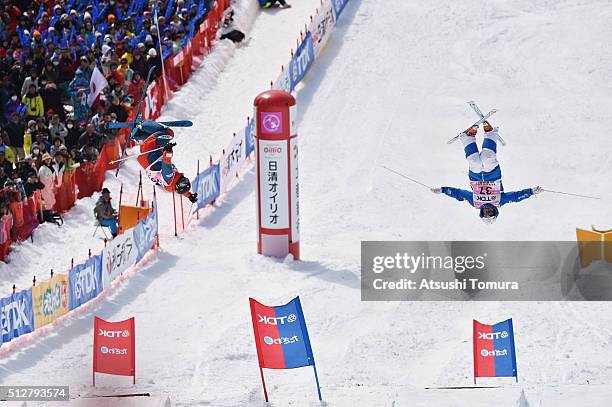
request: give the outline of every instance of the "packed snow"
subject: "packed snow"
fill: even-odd
[[[256,255],[255,176],[252,167],[242,174],[240,182],[212,208],[204,209],[179,238],[173,238],[170,196],[160,194],[161,248],[142,268],[131,273],[110,295],[17,346],[0,356],[0,385],[68,384],[76,405],[264,405],[247,297],[272,305],[282,304],[297,295],[301,297],[326,406],[606,406],[612,404],[612,306],[607,303],[515,302],[361,302],[360,297],[360,241],[369,240],[575,240],[575,227],[611,227],[612,112],[608,111],[612,57],[609,51],[612,5],[607,1],[380,2],[373,0],[350,0],[331,39],[298,92],[300,160],[301,261],[269,259]],[[248,34],[246,43],[238,47],[224,40],[163,111],[162,120],[192,119],[195,127],[176,130],[178,144],[174,154],[178,168],[194,176],[197,158],[206,164],[210,153],[215,159],[251,113],[253,100],[279,73],[318,0],[294,0],[290,9],[259,12],[253,0],[240,0],[235,7]],[[509,144],[498,150],[507,191],[540,185],[549,189],[601,196],[599,202],[548,193],[502,208],[497,224],[485,226],[470,206],[432,193],[381,168],[383,164],[431,186],[467,187],[467,167],[460,143],[448,146],[445,142],[476,119],[465,102],[474,98],[484,110],[499,109],[492,121]],[[67,268],[73,256],[76,261],[104,244],[92,236],[94,198],[81,200],[67,216],[63,229],[44,224],[35,233],[34,242],[16,247],[0,270],[0,289],[8,293],[13,283],[25,288],[33,276]],[[472,385],[472,318],[490,324],[510,317],[514,320],[519,378],[478,379],[489,389],[443,390],[425,388]],[[99,375],[95,390],[91,385],[93,315],[112,321],[136,317],[137,384],[132,387],[130,378]],[[265,370],[271,406],[318,405],[312,368],[283,371]],[[135,191],[138,163],[130,162],[122,168],[118,181],[108,174],[107,184],[117,198],[120,182]],[[132,399],[99,399],[91,396],[148,392],[152,396]]]

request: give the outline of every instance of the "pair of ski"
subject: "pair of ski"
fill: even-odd
[[[147,75],[145,86],[136,110],[136,114],[134,122],[115,122],[106,124],[106,129],[113,129],[130,128],[132,129],[123,147],[121,157],[119,160],[112,161],[111,163],[119,163],[115,173],[116,178],[119,172],[121,162],[126,160],[125,155],[126,151],[131,139],[137,131],[137,126],[142,123],[142,119],[140,119],[142,105],[151,81],[152,75],[156,67],[152,67],[149,71]],[[188,120],[181,120],[175,121],[158,122],[162,125],[174,127],[190,127],[194,124]]]
[[[478,107],[474,101],[467,102],[477,115],[480,119],[465,130],[454,137],[447,142],[447,144],[451,144],[460,138],[461,135],[465,133],[471,128],[479,126],[486,121],[493,115],[498,111],[495,109],[490,110],[488,113],[484,114],[482,112]],[[506,142],[498,135],[500,143],[505,146]]]

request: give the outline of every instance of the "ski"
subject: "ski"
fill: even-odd
[[[492,115],[496,113],[498,111],[495,109],[490,110],[487,114],[482,116],[478,121],[471,125],[468,129],[472,127],[478,126],[489,119]],[[458,134],[458,135],[447,141],[447,144],[451,144],[457,140],[467,129],[462,132]]]
[[[155,69],[155,66],[148,71],[146,82],[141,98],[138,104],[135,118],[133,123],[139,124],[139,119],[141,112],[142,102],[143,102],[151,80],[152,74]],[[130,133],[123,147],[121,157],[119,158],[123,159],[125,155],[128,146],[134,132],[135,132],[135,127]],[[115,177],[118,177],[118,173],[120,169],[120,163],[117,168],[115,173]]]
[[[470,101],[466,103],[470,104],[469,105],[475,112],[478,116],[482,118],[484,116],[483,114],[474,101]],[[500,141],[503,146],[506,146],[507,143],[505,141],[502,137],[498,135]]]
[[[194,124],[188,120],[178,120],[174,121],[156,122],[163,125],[171,127],[190,127]],[[113,122],[109,123],[104,126],[108,129],[132,128],[136,126],[136,122]]]

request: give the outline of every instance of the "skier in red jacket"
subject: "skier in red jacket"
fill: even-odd
[[[187,197],[193,203],[197,202],[197,193],[190,193],[191,185],[189,179],[182,174],[172,163],[173,147],[177,144],[172,141],[174,134],[170,128],[160,123],[152,121],[144,121],[137,125],[135,134],[132,136],[135,140],[142,141],[140,147],[141,155],[138,156],[138,161],[145,170],[148,177],[156,184],[163,187],[170,192],[176,192]]]

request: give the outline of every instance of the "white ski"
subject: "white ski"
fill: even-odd
[[[488,119],[494,114],[498,111],[495,109],[490,110],[487,114],[482,116],[478,121],[471,125],[468,129],[472,127],[478,126]],[[462,132],[448,141],[447,144],[451,144],[457,140],[467,129]]]
[[[467,102],[469,105],[475,112],[478,116],[482,118],[484,116],[481,111],[478,107],[474,101],[471,101]],[[506,146],[507,143],[505,141],[502,137],[498,135],[498,137],[500,141],[503,146]]]

